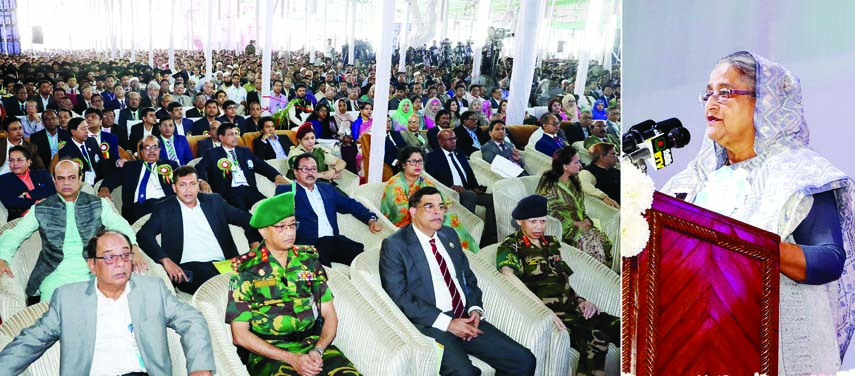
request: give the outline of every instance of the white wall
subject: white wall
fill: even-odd
[[[777,62],[793,71],[801,80],[804,102],[805,116],[811,135],[810,145],[850,175],[855,177],[855,160],[851,152],[855,146],[855,18],[855,1],[839,0],[830,1],[770,0],[751,1],[731,0],[704,1],[654,0],[624,0],[622,116],[625,129],[646,119],[661,120],[672,117],[678,117],[692,134],[692,141],[686,148],[675,150],[675,163],[659,171],[651,169],[650,174],[659,188],[673,175],[683,169],[700,148],[705,126],[703,107],[697,100],[697,94],[705,87],[711,69],[720,58],[738,50],[748,50]]]

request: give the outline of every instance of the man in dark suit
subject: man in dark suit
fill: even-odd
[[[312,154],[306,153],[294,157],[291,163],[295,166],[296,193],[295,198],[296,218],[302,225],[297,230],[296,243],[304,245],[314,245],[318,251],[320,262],[324,265],[329,266],[334,262],[350,265],[353,259],[364,250],[363,245],[352,240],[339,233],[336,213],[350,214],[367,225],[372,233],[377,233],[381,231],[377,216],[360,203],[353,199],[346,196],[330,184],[322,182],[317,182],[317,162]],[[276,195],[293,190],[292,185],[282,185],[276,188]]]
[[[490,100],[491,106],[494,110],[498,110],[502,100],[502,93],[501,89],[497,86],[492,89]]]
[[[457,138],[457,146],[468,158],[472,153],[481,149],[481,145],[489,139],[489,135],[479,127],[478,121],[474,112],[472,111],[465,111],[461,116],[462,126],[457,127],[453,130]]]
[[[559,126],[559,122],[556,116],[548,113],[541,117],[541,123],[543,130],[543,135],[539,141],[535,145],[536,150],[546,155],[551,158],[555,152],[565,146],[569,146],[569,143],[563,138],[558,135]]]
[[[492,194],[486,194],[486,187],[480,185],[466,157],[456,147],[455,133],[450,130],[442,130],[438,136],[440,148],[427,154],[424,163],[425,171],[444,185],[459,193],[460,204],[475,214],[476,206],[483,206],[487,209],[484,230],[481,240],[482,244],[493,244],[496,240],[495,215]]]
[[[197,166],[198,175],[201,180],[200,187],[203,193],[215,192],[220,194],[232,205],[242,210],[247,211],[257,202],[265,198],[257,189],[255,173],[260,174],[279,185],[290,183],[276,169],[254,155],[248,148],[238,146],[239,131],[234,123],[223,123],[217,130],[222,146],[207,151]],[[226,161],[231,167],[223,166]]]
[[[42,116],[42,121],[44,129],[34,133],[30,137],[30,143],[34,144],[38,152],[37,157],[39,157],[40,162],[49,164],[53,157],[58,151],[60,142],[71,142],[71,137],[70,133],[60,128],[56,111],[48,110]]]
[[[430,150],[434,150],[440,148],[438,140],[438,134],[440,130],[447,129],[451,128],[450,120],[451,122],[451,116],[449,110],[442,109],[437,112],[435,116],[435,120],[436,126],[435,126],[427,131],[427,136],[428,142],[430,146]]]
[[[231,207],[219,194],[199,194],[198,179],[195,168],[188,166],[182,166],[173,173],[173,187],[177,196],[167,198],[156,204],[150,218],[137,233],[137,238],[143,251],[162,265],[180,290],[192,294],[207,280],[219,274],[213,262],[236,257],[239,253],[228,225],[234,225],[244,228],[246,236],[253,249],[261,239],[259,232],[249,225],[251,216],[248,212]],[[159,244],[156,238],[159,234],[161,238]]]
[[[258,130],[249,128],[255,128],[255,126],[247,127],[248,124],[245,119],[241,116],[237,115],[237,108],[238,104],[231,100],[227,100],[223,103],[223,107],[225,114],[216,119],[223,123],[231,123],[236,124],[242,135],[248,132],[254,132]]]
[[[55,185],[50,173],[43,169],[34,170],[30,168],[32,162],[30,149],[22,145],[9,148],[9,172],[0,174],[0,201],[7,210],[8,216],[3,219],[9,221],[21,217],[38,201],[56,193]],[[24,180],[29,179],[30,188]]]
[[[384,157],[385,164],[390,166],[394,172],[400,170],[401,162],[397,159],[401,148],[402,149],[408,145],[399,132],[391,129],[391,121],[387,117]]]
[[[155,203],[161,200],[175,195],[171,183],[171,172],[178,168],[178,164],[171,161],[158,159],[160,146],[157,138],[153,136],[147,136],[141,141],[138,151],[141,159],[126,162],[123,167],[106,178],[99,189],[98,196],[112,200],[111,192],[118,187],[122,186],[122,215],[130,224],[145,215],[151,213]],[[168,165],[168,170],[164,168]]]
[[[135,92],[131,92],[127,94],[127,107],[119,111],[118,120],[118,125],[122,126],[126,129],[130,129],[127,124],[130,121],[134,122],[142,119],[140,112],[140,97],[139,93]]]
[[[193,157],[200,158],[205,155],[208,150],[221,146],[217,132],[220,122],[215,119],[211,124],[208,133],[208,137],[201,139],[197,142],[197,154]]]
[[[125,160],[120,158],[119,153],[119,138],[115,135],[102,131],[102,125],[103,113],[100,109],[94,108],[90,108],[85,111],[84,115],[89,128],[90,138],[94,138],[98,144],[103,158],[109,162],[110,168],[108,172],[112,173],[116,169],[121,167]]]
[[[111,167],[106,159],[103,158],[98,142],[93,138],[89,137],[88,123],[82,118],[74,118],[69,121],[68,128],[71,135],[71,142],[66,143],[58,152],[59,158],[68,157],[72,159],[79,159],[83,164],[83,170],[84,172],[83,181],[94,186],[94,183],[103,179],[110,173]]]
[[[88,108],[92,106],[91,100],[93,92],[91,86],[87,85],[81,85],[80,93],[77,96],[77,100],[75,106],[73,107],[73,111],[78,114],[81,114]]]
[[[32,169],[45,169],[46,166],[40,157],[37,146],[31,142],[27,142],[24,138],[23,127],[20,120],[16,117],[8,116],[3,122],[3,129],[6,133],[6,137],[0,137],[0,173],[4,173],[9,171],[8,160],[8,154],[11,147],[20,145],[25,146],[31,151],[32,165]]]
[[[3,104],[7,116],[22,116],[26,115],[26,103],[29,97],[25,86],[21,84],[16,84],[13,89],[14,96],[6,99]]]
[[[192,134],[191,131],[192,131],[193,121],[184,117],[184,112],[183,108],[180,103],[176,102],[171,102],[167,107],[168,113],[169,111],[170,121],[173,125],[176,135],[187,136]]]
[[[519,152],[512,143],[505,139],[505,125],[503,119],[492,120],[489,126],[489,132],[491,140],[484,143],[481,150],[483,160],[488,163],[492,163],[496,156],[500,156],[516,164],[520,167],[524,168],[524,163]],[[525,176],[528,174],[524,171],[518,176]]]
[[[453,229],[442,226],[445,206],[439,191],[430,186],[419,189],[410,196],[408,208],[413,222],[384,240],[381,247],[379,267],[382,286],[389,296],[420,332],[434,339],[444,346],[440,367],[440,374],[479,374],[467,356],[473,355],[495,368],[500,375],[534,375],[536,359],[530,351],[482,319],[484,312],[481,289],[462,249],[459,239]]]
[[[286,135],[277,135],[273,129],[275,128],[274,123],[274,119],[270,116],[266,116],[259,119],[259,123],[261,134],[253,140],[253,153],[261,159],[266,160],[281,158],[287,158],[287,154],[292,146],[294,146],[290,138]],[[269,133],[265,132],[265,127],[268,128]]]
[[[185,116],[189,118],[200,118],[205,116],[205,107],[206,99],[204,93],[199,93],[195,95],[193,103],[194,108],[191,109],[186,112]]]
[[[38,86],[38,93],[30,97],[30,100],[36,101],[38,113],[42,113],[47,109],[58,110],[59,108],[58,104],[53,97],[53,90],[51,82],[46,80],[38,81],[37,88]]]
[[[140,117],[143,122],[133,125],[131,128],[128,142],[125,148],[127,150],[136,150],[138,144],[145,136],[150,135],[159,136],[160,132],[157,119],[154,114],[155,110],[151,108],[142,108],[140,111]]]
[[[168,111],[168,104],[172,102],[172,95],[167,93],[161,97],[160,107],[156,111],[155,115],[157,119],[161,119],[170,115]]]
[[[211,124],[215,121],[220,121],[217,119],[217,115],[219,112],[218,105],[215,99],[210,99],[205,102],[205,116],[193,123],[191,131],[192,135],[203,135],[205,132],[210,130]]]
[[[123,148],[128,143],[129,137],[129,133],[127,128],[115,123],[116,116],[114,111],[116,110],[104,109],[101,124],[101,129],[105,132],[115,135],[119,141],[119,145]],[[133,150],[126,149],[126,151],[131,151]]]
[[[193,157],[187,138],[180,134],[176,134],[173,119],[167,119],[160,120],[159,131],[160,129],[160,144],[161,142],[160,158],[164,160],[170,160],[175,162],[179,165],[185,165],[191,161]]]

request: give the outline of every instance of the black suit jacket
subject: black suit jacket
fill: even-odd
[[[562,136],[571,146],[574,142],[580,141],[584,141],[586,137],[581,125],[579,122],[575,122],[569,123],[565,122],[566,125],[561,127],[560,131],[563,131],[566,137]]]
[[[465,127],[462,125],[454,128],[454,132],[457,138],[457,143],[456,145],[457,149],[461,151],[468,157],[474,152],[479,150],[474,147],[474,141]],[[481,144],[490,139],[489,134],[481,129],[480,127],[476,127],[475,130],[476,136]]]
[[[73,108],[73,111],[78,114],[82,115],[89,106],[87,106],[86,102],[82,94],[77,94],[77,100],[76,104]]]
[[[219,169],[217,162],[223,158],[227,158],[227,153],[222,146],[210,150],[206,152],[196,167],[199,178],[208,182],[213,192],[225,195],[231,188],[233,174],[230,173],[223,176],[223,171]],[[257,157],[246,147],[238,146],[234,149],[241,168],[243,171],[248,184],[252,187],[257,188],[255,173],[259,173],[272,181],[281,173],[262,159]]]
[[[395,170],[396,170],[400,167],[400,163],[396,166],[391,166],[398,157],[400,149],[406,147],[407,145],[406,141],[403,138],[398,131],[391,130],[385,138],[385,143],[384,162]],[[391,141],[389,135],[391,135],[392,140]]]
[[[144,123],[139,123],[132,126],[130,133],[129,138],[125,147],[126,151],[132,153],[137,152],[137,146],[140,140],[142,140],[144,133]],[[153,125],[151,134],[159,138],[160,134],[159,128],[157,125]]]
[[[445,186],[450,187],[454,185],[453,180],[452,167],[449,165],[445,156],[448,152],[440,148],[427,153],[424,163],[425,171]],[[479,184],[467,159],[458,149],[454,149],[454,153],[461,168],[466,176],[466,181],[464,185],[465,189],[470,190],[479,189]]]
[[[426,136],[431,150],[439,149],[440,147],[438,141],[438,134],[442,129],[438,126],[434,126],[434,127],[428,130]]]
[[[20,107],[20,103],[16,97],[10,97],[3,101],[3,105],[6,112],[7,116],[22,116],[26,115],[25,111],[22,111]]]
[[[254,102],[257,103],[261,103],[260,100],[259,92],[256,90],[254,90],[247,93],[246,101],[247,105],[247,113],[249,112],[248,109],[249,104]]]
[[[30,190],[23,181],[11,172],[0,175],[0,202],[8,209],[12,209],[25,210],[35,205],[36,201],[45,198],[56,193],[54,181],[50,173],[42,169],[34,170],[30,169],[30,178],[35,189]],[[19,197],[26,192],[30,193],[30,198],[25,198]]]
[[[185,117],[190,118],[198,118],[205,117],[204,110],[204,109],[201,111],[194,107],[185,113]]]
[[[30,97],[29,99],[35,101],[37,105],[38,112],[41,113],[45,111],[45,108],[54,110],[58,110],[59,108],[58,104],[55,101],[52,95],[48,97],[48,102],[46,108],[39,93],[35,95]]]
[[[114,123],[110,128],[109,133],[114,135],[118,138],[119,144],[124,149],[132,154],[136,150],[135,146],[128,148],[129,140],[129,133],[126,127],[122,125]]]
[[[101,187],[106,188],[111,192],[118,187],[122,185],[122,216],[127,219],[132,218],[134,213],[133,206],[136,202],[135,194],[140,180],[140,176],[142,172],[143,160],[132,160],[124,163],[123,167],[113,173],[104,180]],[[165,195],[165,199],[175,195],[172,185],[166,181],[163,177],[159,175],[152,175],[150,179],[157,178]],[[167,164],[171,166],[173,171],[179,167],[174,161],[168,160],[157,160],[157,166]]]
[[[46,129],[44,129],[34,133],[30,136],[30,142],[37,147],[38,154],[42,162],[49,165],[52,158],[50,146]],[[65,141],[66,143],[71,142],[71,136],[69,132],[59,128],[57,129],[58,141]]]
[[[208,121],[207,117],[203,117],[193,123],[191,131],[192,135],[203,135],[205,132],[210,131],[210,126],[211,122]]]
[[[436,296],[433,289],[432,280],[428,263],[436,260],[428,260],[419,242],[412,224],[402,228],[382,242],[379,265],[381,284],[388,295],[418,329],[430,327],[442,312],[436,305]],[[483,307],[482,292],[478,286],[476,277],[470,268],[469,263],[462,250],[459,239],[453,229],[444,226],[435,235],[448,252],[456,273],[455,277],[466,299],[465,311],[474,306]]]
[[[137,233],[137,237],[140,248],[153,259],[158,262],[164,258],[169,257],[175,264],[180,264],[184,246],[183,230],[185,226],[182,217],[181,204],[175,195],[156,204],[150,218]],[[218,194],[205,194],[199,193],[198,198],[199,204],[223,252],[224,258],[228,259],[238,256],[238,251],[230,232],[229,223],[244,228],[247,239],[250,243],[261,240],[260,233],[249,225],[251,215],[230,205]],[[159,245],[156,239],[157,234],[162,236]]]
[[[268,143],[263,141],[261,135],[253,139],[253,153],[260,158],[264,160],[276,159],[276,154],[272,146]],[[294,146],[290,138],[285,135],[277,135],[277,139],[283,150],[287,154],[292,146]]]
[[[94,138],[90,137],[85,140],[84,144],[88,155],[89,162],[84,158],[80,150],[74,142],[67,142],[58,152],[59,158],[68,157],[79,159],[84,163],[84,171],[90,170],[90,161],[95,166],[91,166],[96,175],[95,180],[96,182],[106,178],[114,169],[109,160],[103,158],[99,145]]]
[[[204,156],[207,151],[214,148],[213,140],[209,137],[205,137],[207,138],[202,139],[197,142],[197,154],[193,157],[198,158]]]

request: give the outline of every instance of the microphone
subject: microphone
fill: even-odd
[[[687,145],[691,139],[690,133],[677,118],[671,118],[658,122],[647,120],[632,126],[622,137],[622,150],[624,154],[623,158],[635,165],[642,171],[646,172],[646,165],[645,160],[652,158],[657,169],[661,169],[673,163],[672,148],[681,148]]]

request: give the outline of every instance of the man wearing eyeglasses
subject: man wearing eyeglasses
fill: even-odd
[[[482,130],[479,125],[479,124],[474,111],[467,111],[461,114],[462,123],[463,127],[457,127],[453,130],[457,137],[457,146],[467,157],[476,151],[480,151],[483,144],[489,140],[490,138],[486,131]]]
[[[162,199],[171,197],[175,195],[170,183],[171,177],[171,172],[178,168],[178,164],[172,161],[159,159],[159,154],[161,150],[158,140],[154,135],[148,135],[141,141],[138,147],[138,153],[143,159],[126,162],[122,168],[107,177],[102,184],[98,192],[99,196],[112,201],[111,192],[117,188],[122,186],[122,216],[132,223],[143,216],[152,212],[154,204]],[[169,174],[164,173],[168,167]]]
[[[193,294],[204,282],[219,274],[213,262],[237,257],[239,253],[228,225],[243,227],[246,238],[254,247],[262,239],[257,231],[250,226],[250,214],[231,206],[219,194],[199,194],[199,186],[196,170],[189,166],[181,166],[170,175],[171,189],[175,191],[175,197],[168,197],[154,205],[152,215],[137,233],[141,248],[153,259],[162,264],[167,273],[181,291]],[[158,243],[157,236],[162,237]]]
[[[10,279],[15,277],[9,265],[22,243],[38,230],[42,246],[39,259],[30,275],[25,291],[28,296],[40,296],[42,301],[49,301],[56,287],[70,283],[90,280],[90,271],[86,266],[83,257],[84,242],[89,239],[102,228],[118,231],[129,236],[132,244],[136,243],[133,230],[126,220],[117,214],[108,200],[80,191],[83,174],[82,162],[62,158],[55,166],[53,176],[57,193],[36,204],[18,223],[14,231],[5,231],[0,238],[0,279],[6,273]],[[135,270],[140,272],[145,270],[145,260],[139,257],[135,263]]]
[[[530,351],[503,333],[486,321],[481,289],[465,255],[458,236],[453,229],[442,225],[446,209],[439,191],[433,185],[418,190],[409,197],[408,210],[413,222],[384,240],[381,246],[379,268],[382,286],[398,307],[420,332],[434,339],[443,346],[440,370],[440,375],[476,375],[481,373],[473,365],[467,355],[473,355],[493,367],[500,375],[534,375],[536,358]]]
[[[217,119],[222,123],[232,123],[237,125],[240,130],[241,134],[258,131],[254,123],[249,123],[250,127],[248,129],[247,126],[248,125],[243,117],[237,115],[238,108],[238,104],[231,100],[226,100],[223,104],[224,111],[225,113]]]
[[[294,192],[287,192],[261,201],[249,223],[260,232],[264,240],[258,247],[234,260],[233,264],[236,274],[231,277],[225,320],[230,326],[235,344],[250,352],[244,362],[250,375],[360,375],[351,362],[331,343],[336,334],[338,321],[326,275],[313,246],[295,245],[296,233],[301,224],[295,218]]]
[[[363,244],[358,243],[340,234],[336,213],[350,214],[367,225],[372,233],[377,233],[381,231],[377,215],[357,201],[345,195],[329,183],[317,182],[318,169],[315,157],[310,153],[295,156],[291,163],[295,165],[294,171],[297,184],[295,200],[296,204],[296,219],[304,225],[297,231],[297,243],[315,246],[322,264],[328,266],[333,262],[350,265],[353,259],[364,250]],[[276,190],[276,195],[292,191],[292,185],[279,185]]]
[[[86,249],[87,261],[82,264],[96,277],[79,283],[69,284],[56,290],[47,312],[32,326],[22,331],[0,354],[0,363],[8,374],[20,374],[57,341],[61,343],[59,371],[61,375],[164,375],[173,374],[166,329],[171,328],[181,335],[181,342],[187,361],[187,373],[192,376],[212,375],[215,365],[210,336],[203,316],[194,307],[179,301],[158,277],[131,276],[132,251],[130,238],[125,234],[109,230],[102,230],[89,240]]]
[[[568,142],[558,134],[559,130],[559,121],[557,117],[551,113],[547,113],[540,118],[543,132],[542,136],[535,145],[535,149],[551,158],[555,152],[565,146],[569,146]]]

